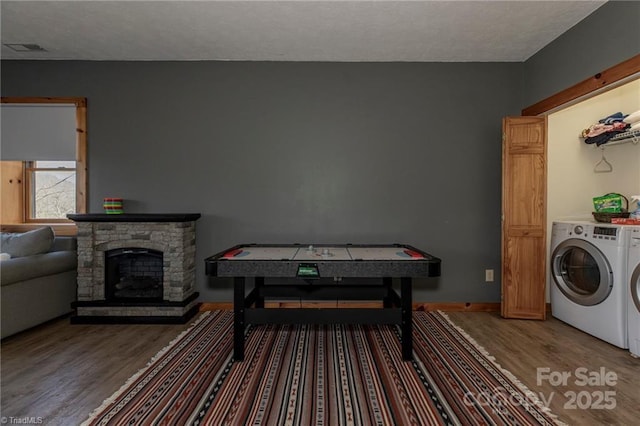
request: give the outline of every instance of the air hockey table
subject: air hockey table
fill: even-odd
[[[396,324],[400,326],[402,356],[404,360],[412,360],[412,278],[439,277],[441,260],[415,247],[399,244],[371,245],[346,244],[324,245],[292,244],[245,244],[232,247],[205,259],[206,275],[213,277],[231,277],[234,283],[234,361],[244,361],[244,343],[245,327],[249,324],[333,324],[337,323],[356,324]],[[281,299],[296,298],[303,300],[370,300],[382,301],[382,308],[265,308],[265,299]],[[394,279],[399,279],[400,293],[393,286]],[[253,288],[247,293],[247,281],[253,281]]]

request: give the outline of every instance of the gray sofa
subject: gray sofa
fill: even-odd
[[[68,313],[72,311],[71,303],[76,300],[77,262],[77,241],[75,237],[55,237],[50,227],[46,227],[20,234],[1,233],[0,247],[1,257],[7,260],[0,260],[1,339]]]

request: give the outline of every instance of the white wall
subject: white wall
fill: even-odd
[[[592,219],[591,213],[593,209],[592,198],[611,192],[620,193],[628,197],[640,193],[640,144],[629,143],[607,147],[604,144],[604,153],[600,148],[586,144],[579,137],[579,133],[602,118],[619,111],[627,114],[640,109],[640,79],[550,115],[548,123],[548,178],[547,197],[549,229],[552,220],[578,218]],[[603,153],[614,170],[609,173],[594,173],[594,167],[601,159]]]
[[[547,265],[549,265],[549,249],[552,221],[557,220],[577,219],[584,220],[593,220],[592,212],[593,208],[592,198],[611,192],[621,193],[628,198],[632,195],[640,194],[640,144],[629,143],[611,146],[604,145],[604,151],[593,145],[585,144],[579,137],[581,130],[587,128],[602,118],[619,111],[625,114],[640,110],[640,79],[639,79],[552,114],[548,118],[547,240]],[[604,155],[614,170],[609,173],[595,173],[594,168]],[[547,292],[552,284],[548,273]]]

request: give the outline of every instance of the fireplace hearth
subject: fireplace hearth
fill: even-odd
[[[76,222],[78,229],[78,297],[74,305],[75,313],[71,319],[71,323],[184,323],[194,316],[199,307],[195,290],[195,222],[201,214],[77,214],[67,216]]]

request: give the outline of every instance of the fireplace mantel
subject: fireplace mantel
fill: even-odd
[[[76,222],[187,222],[194,221],[200,218],[202,214],[196,213],[134,213],[116,214],[94,213],[92,214],[68,214],[67,217]]]

